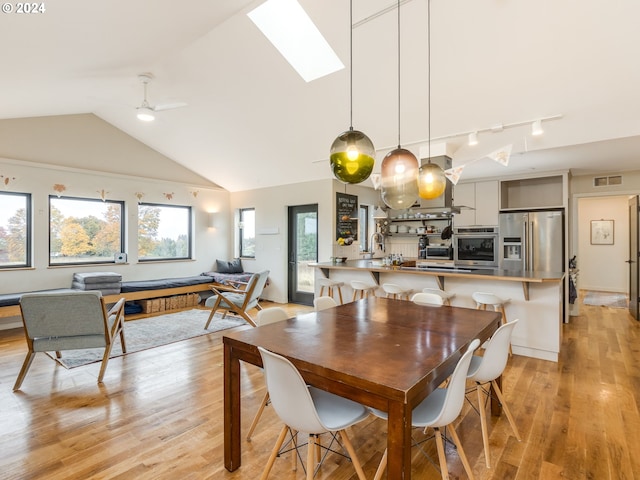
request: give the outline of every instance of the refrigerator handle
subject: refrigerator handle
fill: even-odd
[[[534,220],[530,221],[529,230],[528,248],[530,261],[529,269],[532,269],[535,264],[534,251],[533,238],[534,240]]]
[[[522,243],[522,254],[524,262],[524,270],[529,270],[529,253],[530,245],[529,247],[528,225],[528,221],[525,217],[525,221],[523,222]]]

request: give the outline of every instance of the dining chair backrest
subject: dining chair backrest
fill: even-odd
[[[248,310],[255,307],[258,303],[260,297],[265,287],[270,271],[266,270],[253,274],[248,283],[246,288],[248,297],[246,298],[245,303],[246,309]]]
[[[295,366],[286,358],[258,346],[263,363],[265,379],[272,406],[282,421],[292,429],[312,434],[323,433],[328,430],[322,423],[318,415],[312,398],[306,383]]]
[[[486,344],[483,357],[476,357],[480,364],[472,376],[468,377],[474,381],[481,383],[489,382],[499,377],[504,372],[509,355],[509,347],[513,330],[519,320],[516,319],[501,326]]]
[[[279,307],[271,307],[259,311],[256,318],[256,322],[257,326],[262,326],[281,321],[288,319],[289,317],[288,313],[283,308]]]
[[[430,426],[437,427],[443,427],[449,425],[459,416],[463,406],[465,397],[467,375],[472,356],[475,350],[479,347],[480,343],[479,339],[474,339],[470,344],[467,350],[462,356],[458,362],[454,371],[450,378],[446,388],[445,398],[442,404],[442,410],[434,419]]]
[[[415,303],[419,305],[443,305],[444,302],[442,297],[435,293],[431,293],[419,292],[414,294],[411,300]]]
[[[314,298],[313,302],[315,311],[318,311],[334,307],[338,305],[336,301],[332,297],[328,296],[323,296]]]

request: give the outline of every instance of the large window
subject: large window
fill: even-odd
[[[244,209],[240,209],[239,214],[239,223],[238,227],[239,237],[239,256],[247,258],[255,258],[255,208],[246,208]]]
[[[100,263],[114,263],[116,253],[124,252],[124,202],[118,201],[81,198],[61,197],[49,196],[50,237],[49,252],[49,265]]]
[[[15,193],[6,193],[4,192],[0,194],[0,268],[7,268],[26,267],[31,266],[31,197],[29,194]]]
[[[191,207],[159,204],[141,203],[138,207],[138,261],[174,260],[191,258],[191,244],[192,220]]]

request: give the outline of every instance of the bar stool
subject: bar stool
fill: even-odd
[[[477,309],[486,310],[487,306],[491,305],[496,312],[500,312],[502,317],[502,325],[506,324],[507,322],[506,312],[504,306],[511,301],[508,299],[504,299],[494,294],[485,292],[475,292],[472,294],[472,298],[476,303]],[[511,345],[509,345],[509,355],[512,355]]]
[[[450,293],[440,289],[434,288],[427,288],[429,287],[421,289],[423,293],[433,293],[439,295],[443,300],[443,304],[446,305],[450,306],[451,305],[450,300],[455,297],[456,293]]]
[[[325,286],[327,289],[327,296],[333,297],[334,292],[334,288],[337,289],[339,297],[340,304],[343,304],[343,299],[342,294],[341,287],[344,286],[344,282],[328,279],[330,278],[321,278],[317,280],[321,288],[320,289],[319,296],[324,296],[324,292]]]
[[[400,285],[390,283],[386,283],[382,285],[382,287],[386,294],[386,298],[390,297],[394,299],[398,298],[402,300],[404,296],[408,301],[413,290],[399,286]]]
[[[351,281],[351,286],[353,290],[353,294],[352,301],[355,301],[359,292],[360,300],[371,295],[375,295],[375,291],[378,285],[373,285],[360,281]]]

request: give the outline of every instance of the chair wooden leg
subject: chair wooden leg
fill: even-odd
[[[247,435],[246,440],[250,442],[251,441],[251,437],[265,408],[269,401],[269,392],[267,391],[263,398],[260,406],[254,417]]]
[[[289,430],[288,426],[284,425],[281,431],[274,447],[271,453],[267,463],[259,480],[266,480],[274,463],[279,451],[281,447],[284,442],[286,435]]]
[[[122,351],[123,353],[127,353],[126,340],[125,342],[124,328],[122,328],[119,333],[121,344]]]
[[[238,314],[248,322],[251,326],[256,327],[257,327],[257,325],[253,319],[244,311],[238,312]]]
[[[485,395],[480,384],[477,384],[476,388],[478,401],[478,407],[480,415],[482,435],[484,447],[485,459],[486,467],[491,469],[490,460],[490,454],[488,432],[487,420],[486,415],[486,406],[484,400]]]
[[[104,353],[100,370],[98,377],[98,383],[102,383],[103,378],[107,367],[110,355],[112,349],[113,343],[109,343],[105,348],[105,352]]]
[[[360,480],[366,480],[366,477],[364,473],[361,465],[351,442],[345,430],[342,430],[338,432],[347,451],[348,452],[355,470],[359,479]]]
[[[32,351],[27,353],[24,361],[16,381],[13,388],[13,392],[19,390],[26,375],[30,367],[35,356],[36,352]]]
[[[377,470],[374,477],[374,480],[380,480],[386,469],[387,463],[387,454],[388,452],[386,448],[385,450]]]
[[[316,454],[315,449],[315,439],[313,435],[309,433],[308,437],[307,454],[306,476],[306,480],[313,480],[314,475],[315,471],[315,466],[314,459]]]
[[[357,290],[353,290],[352,301],[352,302],[356,300],[357,298]]]
[[[208,329],[209,326],[220,303],[221,298],[218,298],[212,309],[204,328],[207,329]],[[226,316],[226,311],[225,314]]]
[[[449,480],[448,468],[447,467],[446,458],[442,436],[439,428],[435,428],[435,437],[440,466],[442,479],[445,480]]]
[[[466,456],[459,438],[452,424],[449,424],[449,430],[450,434],[457,448],[459,456],[467,474],[470,480],[474,480],[473,472],[469,463]]]
[[[495,392],[500,402],[509,422],[518,441],[522,441],[518,431],[516,424],[512,415],[509,409],[502,393],[496,381],[494,379],[491,383]]]
[[[325,287],[323,286],[321,286],[319,294],[319,296],[323,296],[324,290]]]
[[[341,287],[337,287],[338,291],[338,294],[341,306],[344,303],[343,300],[341,289]]]

